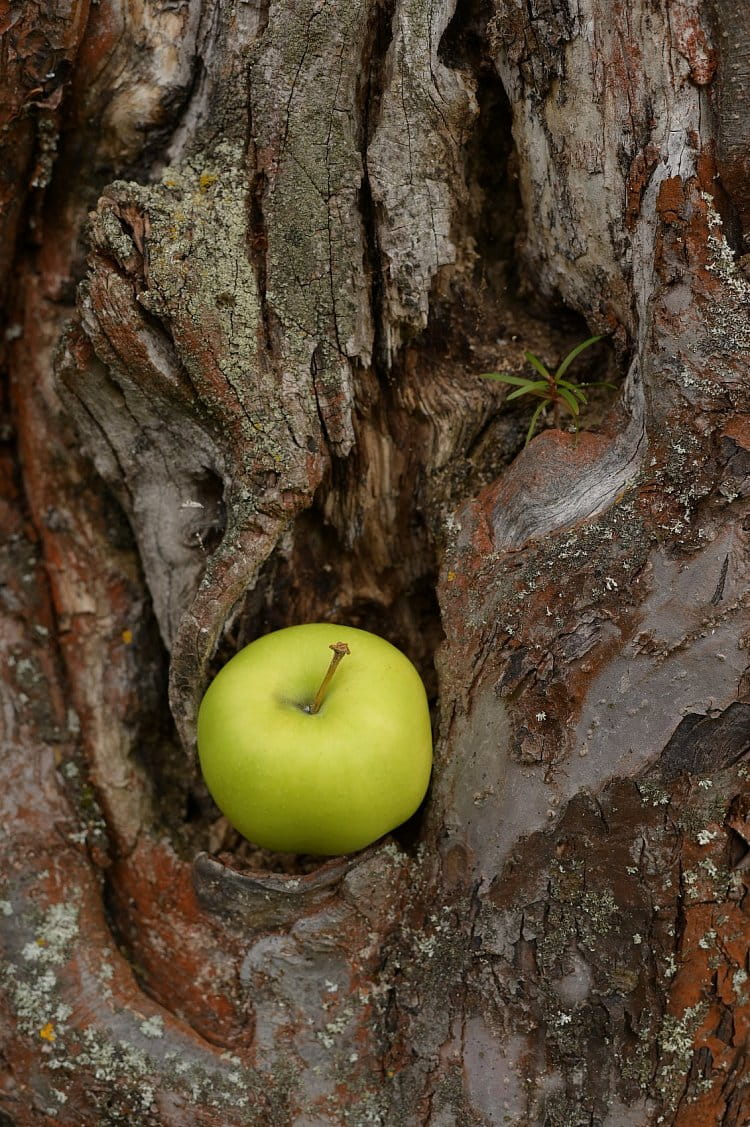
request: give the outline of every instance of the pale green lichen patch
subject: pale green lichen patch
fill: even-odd
[[[66,999],[66,965],[80,940],[78,902],[82,897],[80,890],[71,889],[70,900],[51,905],[42,911],[25,912],[6,899],[11,911],[5,914],[31,938],[18,944],[15,956],[7,959],[0,976],[0,983],[13,1009],[19,1032],[38,1046],[39,1058],[50,1075],[60,1074],[70,1079],[63,1085],[50,1083],[46,1090],[47,1114],[56,1117],[65,1101],[64,1088],[83,1074],[92,1106],[100,1110],[103,1124],[155,1123],[157,1093],[165,1090],[189,1096],[195,1104],[225,1111],[232,1108],[236,1116],[231,1122],[257,1123],[257,1108],[272,1109],[273,1122],[284,1122],[292,1073],[280,1066],[269,1079],[243,1067],[238,1059],[228,1055],[207,1067],[193,1043],[186,1043],[184,1053],[163,1050],[159,1043],[166,1040],[165,1019],[157,1013],[145,1019],[121,1007],[112,1008],[113,964],[102,963],[97,976],[105,988],[99,996],[110,1016],[96,1025],[76,1025],[74,1006]]]
[[[591,952],[601,950],[602,941],[613,929],[622,928],[624,921],[610,889],[587,889],[584,883],[585,865],[582,860],[556,874],[551,877],[551,893],[553,898],[543,934],[537,940],[538,952],[541,965],[549,972],[556,965],[568,946],[574,942]]]
[[[140,1030],[143,1035],[150,1038],[160,1038],[164,1036],[164,1022],[162,1017],[156,1014],[140,1023]]]
[[[732,987],[740,1005],[746,1005],[748,1001],[748,994],[746,987],[748,980],[748,972],[743,968],[738,968],[733,975],[732,980]]]
[[[656,1086],[663,1101],[668,1107],[672,1107],[684,1089],[686,1079],[695,1049],[695,1036],[703,1021],[708,1009],[708,1002],[700,1002],[695,1005],[687,1008],[682,1016],[665,1015],[658,1036],[658,1044],[660,1051],[660,1061],[656,1081]]]
[[[738,264],[734,254],[726,239],[721,218],[715,208],[713,199],[709,193],[703,193],[702,198],[706,205],[709,229],[708,248],[711,258],[708,269],[723,283],[721,300],[711,302],[709,306],[711,315],[707,331],[707,342],[714,353],[714,376],[722,378],[731,393],[736,385],[737,395],[743,395],[743,370],[737,366],[732,367],[725,358],[746,352],[750,347],[750,281]],[[697,353],[701,355],[702,349],[698,348]]]
[[[676,824],[685,836],[693,839],[705,849],[717,842],[724,832],[718,828],[723,824],[726,811],[726,802],[722,786],[714,786],[715,782],[723,782],[728,773],[722,772],[712,780],[698,779],[696,788],[693,794],[691,802],[676,804],[673,816]],[[703,785],[706,781],[710,782],[708,786]]]
[[[708,1010],[708,1002],[702,1001],[686,1009],[680,1017],[670,1014],[659,1017],[649,1008],[642,1010],[636,1029],[636,1045],[621,1057],[622,1077],[635,1081],[640,1087],[652,1091],[665,1109],[673,1109],[684,1090],[695,1049],[695,1036],[703,1021]]]
[[[708,193],[703,192],[701,197],[706,205],[706,211],[709,229],[709,236],[707,242],[708,249],[712,257],[712,261],[709,267],[727,285],[734,296],[744,302],[750,304],[750,283],[737,264],[735,256],[725,237],[722,220],[715,207],[713,197]]]
[[[141,305],[168,325],[179,357],[211,413],[220,412],[223,422],[243,426],[247,438],[236,449],[250,475],[260,464],[267,468],[284,466],[292,483],[294,464],[306,475],[306,459],[298,450],[320,429],[314,379],[326,380],[328,368],[321,360],[332,352],[338,331],[334,311],[334,282],[351,298],[352,279],[331,279],[326,221],[321,232],[307,195],[311,187],[295,161],[290,161],[288,174],[306,186],[301,198],[297,189],[293,194],[294,223],[309,237],[315,231],[325,244],[300,248],[287,213],[267,216],[268,231],[257,237],[254,251],[250,215],[249,174],[243,149],[224,141],[211,148],[210,165],[195,158],[165,170],[160,186],[143,187],[132,184],[114,184],[111,192],[132,198],[148,217],[148,286],[137,295]],[[343,403],[350,399],[348,362],[337,358],[330,393]],[[219,373],[232,395],[228,400],[211,381]],[[273,181],[283,198],[284,178],[279,172]],[[289,426],[298,434],[290,456]],[[275,272],[270,268],[274,253],[279,260]],[[320,193],[313,193],[320,209]],[[216,374],[206,368],[215,364]]]
[[[256,276],[247,254],[247,173],[242,152],[226,142],[218,144],[211,154],[215,163],[210,171],[196,163],[186,163],[164,171],[161,185],[146,187],[130,184],[114,184],[113,189],[135,199],[149,218],[147,288],[138,295],[145,308],[172,324],[177,314],[205,332],[201,343],[213,353],[216,365],[242,404],[261,445],[269,423],[257,405],[253,412],[253,387],[258,375],[258,332],[262,314]],[[181,360],[200,388],[204,374],[193,343],[174,330],[174,341]]]
[[[124,267],[129,259],[136,254],[136,248],[134,242],[112,210],[104,209],[97,218],[96,241],[104,244],[109,252],[114,256],[120,265]]]
[[[237,1071],[208,1069],[188,1050],[184,1057],[171,1050],[160,1059],[128,1038],[107,1038],[98,1030],[87,1028],[81,1035],[82,1046],[74,1057],[56,1066],[70,1073],[80,1067],[90,1071],[96,1081],[101,1084],[102,1098],[107,1102],[108,1114],[118,1114],[112,1107],[112,1097],[119,1101],[121,1118],[113,1118],[114,1123],[131,1123],[129,1108],[135,1107],[144,1114],[153,1112],[156,1092],[165,1089],[187,1095],[196,1104],[216,1109],[234,1108],[241,1116],[235,1121],[253,1124],[255,1111],[260,1104],[260,1086],[257,1076],[245,1070]],[[268,1092],[273,1098],[273,1086],[269,1084]]]
[[[72,1012],[71,1007],[59,998],[57,969],[66,961],[70,948],[78,934],[78,910],[71,902],[54,904],[40,914],[34,928],[35,938],[23,945],[16,962],[8,961],[0,976],[0,980],[9,997],[21,1031],[34,1039],[49,1052],[56,1049],[67,1028],[67,1021]],[[74,902],[77,895],[74,889],[71,898]]]

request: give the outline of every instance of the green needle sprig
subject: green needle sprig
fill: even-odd
[[[566,410],[572,417],[577,433],[581,409],[589,403],[584,388],[599,387],[614,388],[612,384],[605,381],[580,382],[564,378],[572,362],[584,351],[603,338],[600,334],[589,338],[579,344],[566,355],[553,374],[536,355],[529,351],[524,351],[524,357],[541,378],[537,379],[496,372],[482,374],[482,378],[489,379],[510,385],[515,389],[507,396],[506,403],[527,395],[540,400],[532,415],[526,435],[524,446],[528,445],[532,438],[541,415],[546,408],[552,407],[555,426],[559,427],[561,410]]]

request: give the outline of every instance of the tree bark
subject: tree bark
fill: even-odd
[[[0,459],[0,712],[4,870],[1,878],[0,1123],[274,1125],[737,1125],[750,1122],[747,859],[750,855],[748,609],[750,280],[750,152],[746,112],[750,19],[741,0],[531,0],[62,0],[27,2],[4,9],[1,287],[7,298]],[[273,856],[240,841],[211,804],[193,761],[196,709],[210,677],[237,648],[272,628],[324,619],[370,628],[400,645],[422,671],[434,708],[437,762],[421,814],[364,853],[329,861]],[[552,365],[591,333],[606,338],[578,359],[575,378],[618,386],[592,391],[579,433],[550,424],[524,449],[529,412],[481,372],[527,373],[526,350]]]

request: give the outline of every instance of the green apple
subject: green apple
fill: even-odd
[[[420,805],[428,786],[432,757],[431,725],[425,689],[417,671],[404,654],[382,638],[356,628],[322,623],[289,627],[264,636],[245,647],[223,667],[205,693],[198,715],[198,748],[202,772],[211,795],[231,824],[253,843],[275,851],[332,855],[360,850],[409,818]]]

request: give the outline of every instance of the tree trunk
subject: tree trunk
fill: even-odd
[[[750,19],[741,0],[531,0],[62,0],[25,2],[3,8],[2,288],[7,297],[0,517],[2,827],[1,1123],[223,1125],[737,1125],[750,1122],[747,876],[750,856],[748,610],[750,284],[744,252],[750,228]],[[344,622],[385,634],[418,664],[434,705],[437,763],[421,815],[363,853],[330,861],[273,856],[240,841],[211,804],[193,761],[196,706],[212,674],[239,646],[273,628],[318,619]],[[526,350],[551,366],[591,333],[607,338],[581,355],[570,377],[618,387],[591,389],[578,434],[543,416],[541,432],[523,449],[530,411],[482,372],[529,373]]]

